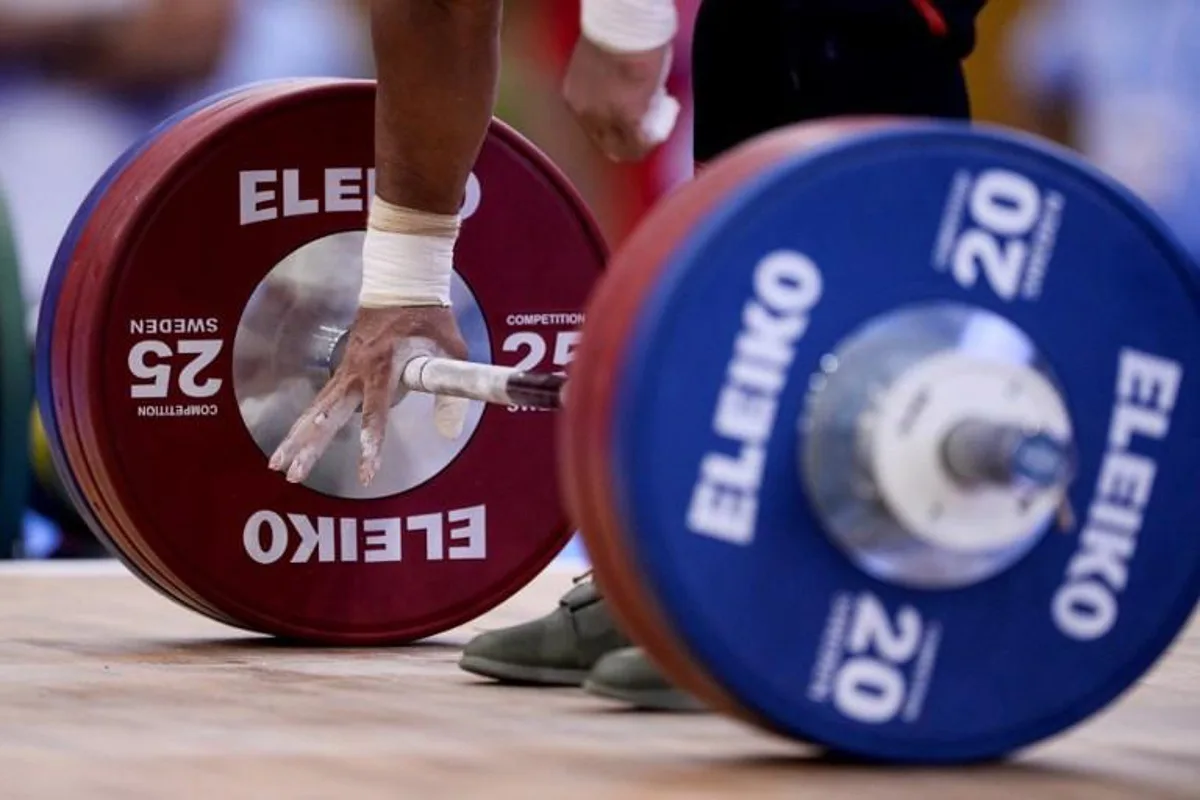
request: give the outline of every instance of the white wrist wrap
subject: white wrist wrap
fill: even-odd
[[[450,290],[455,245],[461,222],[459,215],[439,215],[395,206],[375,196],[372,201],[363,249],[363,272],[359,306],[370,308],[408,306],[450,306]]]
[[[675,37],[679,23],[675,0],[581,0],[581,23],[583,35],[598,46],[616,52],[642,52],[656,49],[670,43]]]

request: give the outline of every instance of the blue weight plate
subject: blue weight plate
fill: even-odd
[[[1200,470],[1200,345],[1196,267],[1151,212],[1120,187],[1052,145],[1000,130],[925,123],[852,136],[837,144],[794,155],[726,197],[673,255],[639,317],[615,400],[613,481],[643,579],[688,650],[729,693],[775,728],[861,756],[906,762],[961,762],[1001,756],[1067,729],[1113,701],[1156,661],[1184,625],[1200,594],[1200,549],[1193,538],[1200,497],[1191,484]],[[1048,533],[1003,572],[969,586],[938,590],[905,588],[862,572],[829,537],[805,489],[798,424],[823,358],[863,324],[897,309],[931,303],[964,304],[1002,316],[1030,336],[1056,375],[1078,439],[1078,473],[1068,495],[1078,521],[1067,533]],[[777,403],[758,478],[746,443],[714,432],[714,414],[726,381],[748,306],[768,283],[763,259],[782,250],[807,256],[820,276],[819,291],[786,291],[774,298],[800,332],[778,396],[756,395]],[[737,501],[758,503],[747,527],[729,526],[723,538],[693,533],[691,510],[706,455],[725,454],[738,464],[710,482],[726,491],[725,513],[735,516]],[[1131,419],[1131,395],[1147,399],[1141,423],[1169,423],[1168,433],[1109,438]],[[1154,478],[1148,498],[1127,515],[1093,511],[1116,498],[1137,505],[1131,475]],[[965,256],[993,247],[1017,268],[1007,271]],[[980,219],[1009,234],[987,245],[981,232]],[[992,205],[974,190],[990,180]],[[1183,376],[1172,398],[1170,375]],[[1104,529],[1119,517],[1126,530]],[[1095,556],[1105,540],[1110,558]]]
[[[164,120],[128,148],[110,166],[92,188],[73,217],[57,250],[43,290],[36,333],[34,386],[35,395],[54,467],[75,510],[105,547],[136,575],[161,592],[173,597],[173,593],[114,544],[112,534],[98,521],[91,502],[80,486],[65,450],[54,401],[55,393],[66,389],[55,385],[52,368],[54,320],[58,311],[59,299],[75,249],[89,221],[114,181],[165,133],[181,122],[206,109],[238,96],[252,94],[278,84],[278,82],[261,82],[235,88],[203,99],[181,110]]]

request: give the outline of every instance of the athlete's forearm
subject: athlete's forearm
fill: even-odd
[[[455,214],[460,206],[466,182],[486,134],[496,97],[499,68],[499,41],[502,0],[371,0],[372,35],[379,89],[376,117],[377,194],[394,205],[440,214]]]

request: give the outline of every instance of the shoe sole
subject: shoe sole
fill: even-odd
[[[707,711],[706,707],[699,701],[680,691],[671,689],[641,690],[634,690],[619,688],[585,679],[581,688],[587,693],[604,699],[617,701],[641,710],[686,713],[697,713]]]
[[[464,655],[460,658],[459,665],[464,671],[508,684],[559,687],[580,687],[589,672],[585,670],[573,670],[531,666],[498,661],[484,657]]]

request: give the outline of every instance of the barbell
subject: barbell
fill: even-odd
[[[734,151],[664,200],[609,260],[597,227],[567,181],[532,145],[494,121],[468,187],[452,300],[470,352],[467,363],[420,357],[402,370],[409,393],[392,412],[383,469],[369,488],[356,482],[357,422],[350,423],[302,486],[268,469],[267,458],[328,377],[355,306],[365,205],[373,190],[372,83],[299,80],[248,87],[189,110],[162,126],[115,164],[83,206],[59,251],[40,316],[38,398],[57,467],[91,525],[136,574],[169,597],[217,620],[273,635],[337,644],[397,644],[466,623],[512,594],[548,563],[578,527],[620,622],[678,684],[720,709],[778,732],[876,759],[952,763],[999,756],[1061,732],[1109,704],[1152,666],[1187,622],[1200,594],[1200,553],[1189,528],[1200,512],[1189,481],[1200,472],[1200,419],[1191,375],[1199,360],[1196,267],[1156,217],[1129,193],[1062,149],[1011,130],[937,122],[853,119],[780,130]],[[447,442],[432,431],[430,391],[476,398],[462,437]]]

